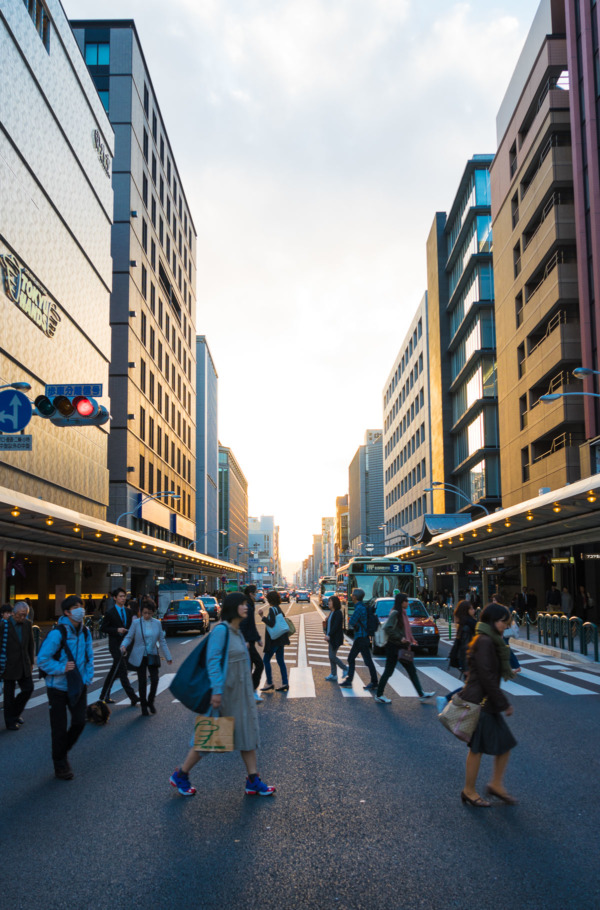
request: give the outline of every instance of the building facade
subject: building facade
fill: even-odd
[[[115,159],[113,168],[114,222],[112,231],[113,287],[110,303],[112,344],[109,384],[113,415],[108,450],[110,478],[109,517],[144,533],[186,546],[196,540],[195,511],[195,483],[196,407],[195,402],[196,234],[181,179],[134,23],[128,20],[72,21],[73,31],[111,123],[115,125]]]
[[[216,557],[219,551],[218,470],[219,466],[218,419],[218,374],[205,336],[196,336],[196,534],[196,549]]]
[[[88,73],[60,3],[55,0],[25,4],[22,0],[5,0],[0,17],[0,58],[3,64],[0,97],[0,297],[3,318],[0,345],[0,386],[20,381],[31,386],[24,396],[31,400],[44,393],[45,385],[87,383],[103,386],[98,400],[110,410],[108,379],[111,345],[110,325],[112,190],[114,133]],[[106,560],[76,557],[69,545],[77,523],[62,524],[56,516],[62,510],[95,519],[106,519],[109,496],[107,455],[110,426],[57,427],[35,415],[23,429],[31,444],[30,450],[2,451],[0,466],[0,506],[13,526],[0,531],[0,593],[3,600],[29,596],[39,619],[55,617],[55,591],[62,586],[98,591],[106,585]],[[13,421],[24,415],[13,393],[7,404]],[[29,510],[15,508],[17,496],[33,504]],[[4,418],[2,432],[17,433]],[[23,525],[25,516],[38,530]]]
[[[383,396],[383,440],[385,551],[392,552],[418,534],[432,496],[424,491],[431,483],[431,415],[429,405],[429,344],[427,294],[421,300],[385,385]]]
[[[248,501],[248,483],[231,449],[219,444],[219,472],[218,493],[219,511],[218,522],[219,558],[242,565],[247,565],[249,532]]]
[[[383,431],[379,430],[366,430],[364,444],[359,447],[349,467],[349,539],[351,555],[366,555],[384,551],[384,503],[383,480]]]
[[[322,575],[329,576],[335,574],[335,534],[336,520],[332,517],[323,517],[321,521],[322,555]]]
[[[448,214],[437,213],[427,242],[431,414],[442,414],[442,420],[432,421],[432,458],[431,481],[434,485],[432,513],[471,511],[479,504],[491,511],[500,505],[501,497],[497,395],[490,175],[492,155],[474,155],[467,163]]]
[[[562,397],[563,392],[582,390],[572,371],[582,362],[574,202],[570,107],[564,3],[545,0],[540,5],[497,117],[498,151],[491,170],[498,363],[498,386],[503,502],[509,506],[536,496],[541,489],[558,489],[580,477],[579,447],[585,439],[583,397]],[[542,394],[559,393],[560,397],[550,403],[539,401]]]
[[[341,565],[347,560],[349,553],[349,514],[348,493],[343,496],[336,498],[336,515],[335,538],[335,553],[334,558],[337,565]]]

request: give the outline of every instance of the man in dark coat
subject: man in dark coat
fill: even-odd
[[[121,657],[121,643],[132,623],[134,617],[132,611],[125,606],[126,592],[123,588],[118,588],[113,592],[114,604],[106,613],[102,622],[101,631],[107,634],[109,639],[109,650],[113,659],[113,663],[107,675],[99,699],[110,704],[115,703],[110,697],[110,690],[117,674],[125,692],[130,699],[132,706],[138,705],[139,699],[129,681],[127,673],[126,659]]]
[[[0,622],[0,664],[1,674],[4,681],[4,718],[7,731],[17,731],[24,722],[21,715],[34,689],[32,674],[34,659],[34,648],[32,624],[27,618],[29,608],[25,602],[17,602],[14,606],[11,617]],[[15,688],[19,686],[19,694],[15,696]]]
[[[261,644],[261,638],[256,625],[254,595],[256,592],[256,585],[249,585],[244,589],[244,593],[248,607],[248,613],[240,625],[240,629],[247,644],[252,667],[252,680],[254,691],[254,696],[257,701],[263,701],[256,691],[260,683],[264,667],[263,661],[257,650],[257,644]]]

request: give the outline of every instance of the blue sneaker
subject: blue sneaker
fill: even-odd
[[[197,791],[190,783],[189,776],[183,772],[177,767],[169,779],[172,786],[177,789],[182,796],[190,797],[195,795]]]
[[[256,775],[252,782],[248,777],[246,781],[245,791],[246,795],[259,796],[270,796],[274,795],[276,788],[272,786],[268,786]]]

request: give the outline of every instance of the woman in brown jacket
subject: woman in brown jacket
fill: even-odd
[[[466,764],[466,781],[461,796],[462,802],[477,807],[488,807],[492,804],[477,793],[476,784],[482,753],[494,755],[493,777],[487,788],[487,795],[495,797],[510,805],[516,804],[517,800],[508,794],[504,786],[503,779],[512,748],[517,744],[502,715],[510,716],[514,711],[500,686],[501,679],[512,679],[514,674],[510,666],[510,650],[503,640],[503,632],[510,624],[510,614],[507,608],[499,604],[491,603],[484,609],[476,626],[476,635],[469,648],[467,658],[468,674],[465,686],[460,694],[465,701],[480,705],[485,700],[480,715],[478,724],[470,741]]]

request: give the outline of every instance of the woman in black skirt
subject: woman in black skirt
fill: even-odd
[[[465,701],[480,705],[486,699],[481,710],[478,724],[470,741],[466,765],[466,783],[461,795],[462,802],[477,807],[489,807],[492,803],[478,795],[476,784],[482,753],[494,755],[494,762],[492,779],[487,787],[487,794],[513,806],[518,801],[507,792],[503,780],[510,754],[516,743],[502,715],[511,716],[514,710],[500,687],[501,679],[512,679],[514,674],[510,666],[510,650],[503,641],[503,632],[510,624],[510,615],[508,609],[502,605],[493,603],[485,607],[476,626],[476,635],[468,649],[467,660],[468,674],[465,686],[460,694]]]

